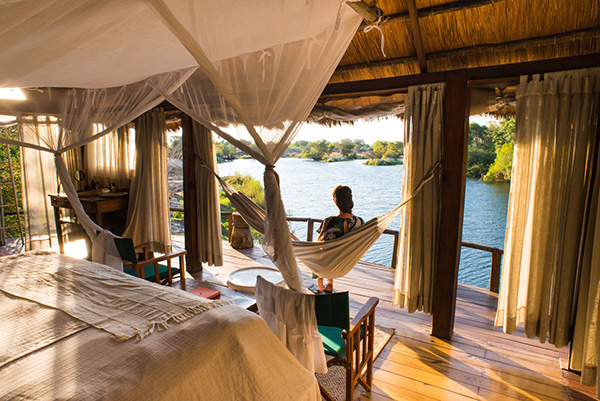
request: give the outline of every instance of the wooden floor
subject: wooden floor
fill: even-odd
[[[411,314],[391,304],[394,275],[393,269],[362,261],[346,276],[335,281],[335,289],[350,291],[352,313],[356,313],[362,304],[371,296],[379,296],[380,302],[376,310],[376,324],[396,328],[395,334],[375,363],[373,390],[370,395],[358,386],[354,400],[591,400],[595,400],[593,388],[580,385],[578,376],[560,368],[566,359],[568,350],[555,348],[524,337],[522,331],[508,335],[493,327],[497,297],[486,290],[459,284],[454,336],[450,342],[431,337],[431,316],[419,312]],[[260,247],[240,251],[232,250],[227,242],[223,242],[224,252],[224,267],[207,267],[200,273],[194,274],[194,278],[209,282],[229,296],[233,290],[226,289],[226,277],[229,272],[238,268],[258,265],[273,266]],[[305,267],[301,266],[303,281],[308,285],[314,283]],[[183,237],[173,237],[175,248],[183,248]],[[13,249],[5,249],[7,253],[18,252],[18,244],[11,244]],[[234,291],[234,295],[253,297]]]
[[[352,312],[356,313],[362,304],[372,295],[381,298],[376,313],[376,324],[395,328],[396,332],[375,363],[373,392],[369,395],[359,385],[355,400],[548,400],[594,400],[594,388],[578,385],[578,376],[561,369],[561,363],[567,355],[567,350],[559,350],[524,337],[522,331],[509,336],[493,326],[497,297],[486,290],[459,284],[454,336],[451,341],[444,341],[431,336],[431,316],[421,313],[410,314],[391,304],[394,272],[385,266],[361,262],[346,276],[335,281],[335,289],[350,291]],[[259,265],[273,266],[260,247],[242,251],[233,250],[224,242],[224,267],[206,267],[199,278],[225,284],[227,274],[236,268]],[[308,270],[302,266],[302,278],[307,285],[313,283]]]

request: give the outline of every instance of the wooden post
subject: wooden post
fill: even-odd
[[[314,222],[310,217],[307,222],[307,241],[309,242],[313,241],[313,234],[314,226]]]
[[[394,235],[393,252],[392,255],[391,264],[391,268],[395,269],[397,268],[398,260],[397,262],[398,257],[399,239],[399,232],[396,232],[392,235]]]
[[[186,269],[190,272],[202,271],[202,265],[199,261],[198,241],[196,228],[197,226],[197,200],[196,183],[195,164],[194,137],[192,125],[192,119],[183,112],[181,121],[182,129],[183,172],[184,202],[184,220],[186,259]]]
[[[446,76],[446,89],[444,113],[443,156],[441,199],[441,207],[434,288],[432,335],[444,339],[450,339],[453,332],[456,302],[457,280],[461,243],[465,187],[468,138],[468,116],[470,100],[470,90],[468,86],[468,75],[466,70],[449,72]]]
[[[499,292],[500,279],[501,261],[501,253],[497,252],[493,252],[492,255],[491,271],[490,280],[489,290],[492,292],[497,293]]]

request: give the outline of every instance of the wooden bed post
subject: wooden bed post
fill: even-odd
[[[202,270],[202,265],[199,261],[198,243],[196,227],[197,225],[197,202],[195,164],[194,139],[192,125],[192,119],[184,113],[182,113],[181,121],[182,129],[183,172],[184,202],[184,219],[185,241],[185,247],[187,251],[186,260],[186,270],[190,272],[197,272]]]
[[[456,302],[458,269],[461,245],[468,141],[468,120],[470,100],[470,90],[468,86],[468,72],[464,70],[448,72],[446,80],[446,92],[444,110],[443,157],[441,199],[441,209],[434,286],[432,335],[444,339],[450,339],[453,332]]]

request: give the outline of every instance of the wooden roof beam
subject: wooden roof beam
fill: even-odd
[[[493,53],[500,53],[520,49],[552,45],[589,38],[600,37],[600,28],[594,27],[559,34],[495,44],[484,44],[449,50],[434,52],[426,54],[427,60],[431,60],[476,54]],[[343,72],[359,70],[366,68],[383,67],[415,62],[419,61],[417,57],[413,56],[394,58],[379,61],[344,65],[337,68],[336,72]]]
[[[453,71],[445,71],[393,77],[369,80],[330,84],[326,86],[319,99],[321,103],[333,99],[349,98],[367,96],[383,96],[401,92],[409,86],[425,84],[445,81],[445,76]],[[523,75],[552,72],[573,69],[588,68],[600,66],[600,53],[587,55],[528,62],[467,69],[470,81],[480,83],[500,79],[507,79],[511,80]]]
[[[361,1],[346,1],[345,3],[361,16],[367,23],[375,23],[378,19],[379,15],[378,10],[368,5],[364,1],[360,0]]]
[[[418,12],[416,6],[415,0],[407,0],[408,9],[409,9],[410,20],[412,35],[413,36],[412,41],[417,53],[417,57],[419,62],[420,72],[427,72],[427,62],[423,44],[421,32],[419,24],[419,20]]]
[[[465,10],[467,9],[480,7],[501,2],[506,0],[462,0],[454,2],[424,8],[418,10],[419,18],[424,18],[432,16]],[[408,12],[393,14],[383,16],[387,19],[386,23],[410,22],[410,12]]]

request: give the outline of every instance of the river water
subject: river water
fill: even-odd
[[[291,158],[282,158],[277,163],[276,170],[280,177],[282,197],[288,216],[322,218],[339,213],[332,200],[332,192],[335,186],[342,184],[352,188],[354,202],[354,214],[360,216],[366,221],[383,213],[401,203],[402,165],[390,166],[363,166],[363,160],[329,163],[315,162],[311,160]],[[465,198],[465,209],[462,240],[500,248],[504,248],[504,241],[508,202],[509,184],[490,184],[467,178]],[[486,252],[462,247],[459,271],[459,282],[487,288],[489,285],[491,254]],[[227,176],[238,172],[242,174],[249,175],[263,183],[264,166],[252,159],[238,159],[234,161],[218,164],[220,176]],[[393,246],[393,236],[384,234],[362,259],[372,262],[390,266]],[[297,237],[306,239],[306,223],[291,223],[292,229]],[[394,230],[399,230],[399,216],[388,228]]]

